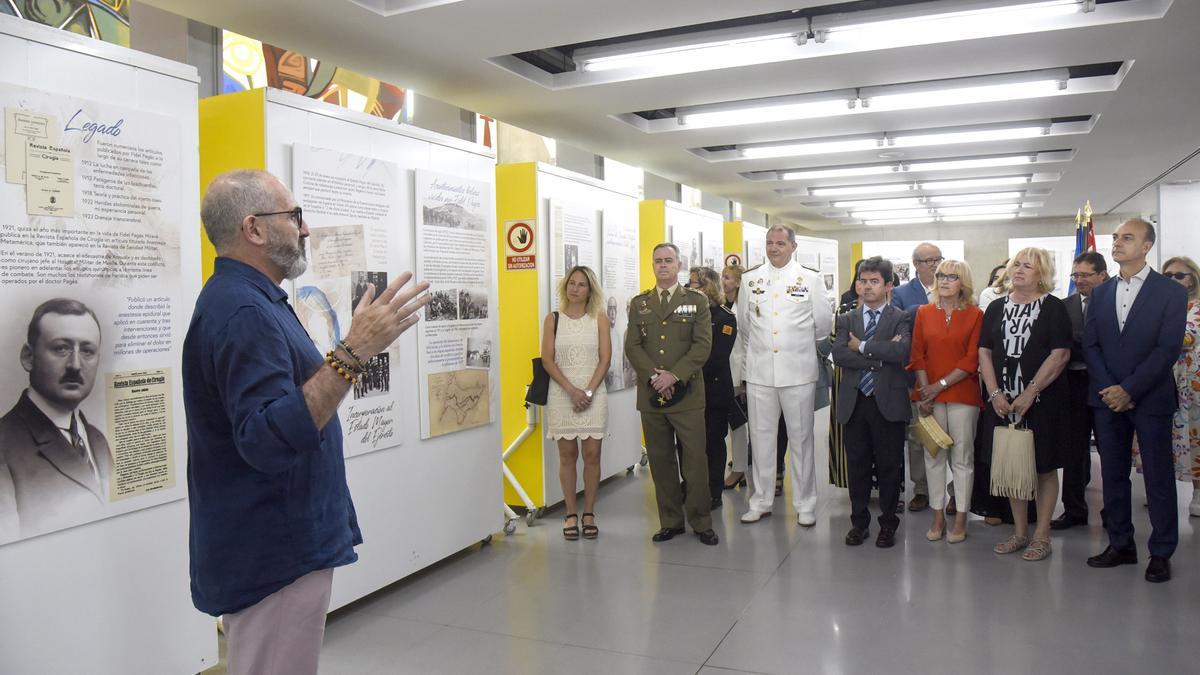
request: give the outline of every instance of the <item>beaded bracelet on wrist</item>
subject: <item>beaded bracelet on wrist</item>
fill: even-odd
[[[335,346],[339,347],[344,350],[360,371],[367,371],[367,362],[361,359],[358,355],[344,340],[339,340]]]
[[[358,379],[354,370],[349,365],[337,358],[332,350],[326,354],[325,361],[329,366],[335,370],[345,379],[353,385],[357,384]]]

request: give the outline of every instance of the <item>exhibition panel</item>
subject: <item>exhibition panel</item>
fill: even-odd
[[[486,148],[275,90],[255,90],[201,101],[201,142],[205,148],[261,144],[263,167],[290,186],[303,208],[310,231],[311,271],[288,288],[298,315],[318,343],[336,338],[350,328],[351,310],[369,282],[381,286],[403,270],[431,280],[435,299],[419,324],[374,360],[373,376],[360,382],[338,410],[346,436],[347,476],[366,543],[358,547],[359,561],[336,573],[331,609],[354,601],[487,537],[502,525],[499,474],[500,428],[491,422],[498,408],[497,371],[491,355],[498,338],[494,321],[497,305],[486,289],[495,288],[493,207],[494,155]],[[206,151],[202,160],[206,176],[238,164],[245,153],[228,156]]]
[[[177,363],[199,282],[196,105],[198,79],[194,68],[0,15],[0,106],[4,107],[3,182],[0,186],[0,283],[11,327],[0,346],[10,357],[4,405],[13,407],[0,421],[0,544],[0,577],[1,672],[124,672],[131,653],[145,672],[193,672],[217,663],[211,621],[194,611],[188,596],[184,462],[186,437]],[[71,635],[71,648],[63,649],[62,636]]]
[[[510,248],[519,248],[522,231],[533,231],[533,247],[520,263],[507,256],[499,293],[505,313],[501,318],[505,338],[522,330],[521,348],[502,347],[503,370],[525,375],[511,380],[523,397],[523,385],[528,383],[529,361],[540,354],[542,325],[547,312],[558,310],[558,286],[565,272],[578,264],[592,268],[603,287],[605,311],[611,324],[612,362],[605,384],[608,400],[608,421],[601,454],[601,481],[637,464],[642,454],[632,377],[622,349],[629,299],[638,292],[638,261],[637,196],[594,178],[543,163],[500,165],[497,170],[498,221],[506,225],[505,239],[512,233]],[[552,506],[563,500],[556,441],[547,438],[544,424],[539,421],[529,438],[514,453],[509,465],[536,507]],[[504,391],[505,446],[512,442],[526,426],[523,398],[508,399],[514,392]],[[522,503],[510,488],[504,500],[512,505]],[[532,278],[537,282],[535,295],[526,282]],[[519,307],[517,317],[508,315],[511,307]],[[583,486],[581,473],[577,479],[580,490]],[[534,448],[541,448],[540,461]]]
[[[930,243],[938,247],[944,259],[965,260],[965,246],[963,240],[912,240],[910,241],[864,241],[852,247],[852,262],[862,259],[878,256],[890,261],[901,284],[908,282],[915,274],[912,263],[914,249],[921,243]]]

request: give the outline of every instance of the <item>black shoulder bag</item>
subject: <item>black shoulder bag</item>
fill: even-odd
[[[545,369],[541,357],[532,358],[532,380],[526,392],[525,401],[530,404],[543,406],[547,405],[550,377]],[[559,320],[559,312],[553,312],[554,320],[554,333],[556,336]]]

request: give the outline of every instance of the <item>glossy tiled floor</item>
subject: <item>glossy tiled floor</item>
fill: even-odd
[[[1010,532],[973,519],[965,544],[925,541],[930,513],[904,515],[895,549],[848,548],[841,542],[849,523],[846,492],[824,485],[815,528],[798,529],[791,508],[751,527],[736,522],[746,503],[744,491],[728,492],[716,528],[723,539],[718,547],[704,547],[691,534],[660,545],[648,541],[656,525],[650,476],[641,472],[605,483],[597,509],[602,534],[598,541],[565,542],[560,536],[561,508],[535,525],[468,551],[336,613],[330,620],[322,657],[322,673],[1059,673],[1196,672],[1200,667],[1200,541],[1194,531],[1200,519],[1185,517],[1190,488],[1180,483],[1181,539],[1171,583],[1153,586],[1142,579],[1144,564],[1100,571],[1086,567],[1084,558],[1104,548],[1098,525],[1054,534],[1054,554],[1042,564],[993,555],[991,546]],[[1148,526],[1144,508],[1134,515],[1143,549]],[[1088,499],[1099,508],[1099,486],[1094,482]]]

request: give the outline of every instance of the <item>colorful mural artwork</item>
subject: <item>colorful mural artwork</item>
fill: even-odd
[[[301,53],[276,47],[230,31],[223,31],[223,54],[224,72],[223,93],[231,93],[250,89],[267,87],[279,89],[392,120],[400,120],[405,100],[405,89],[305,56]]]
[[[0,0],[0,14],[14,16],[126,47],[130,46],[129,0]]]

